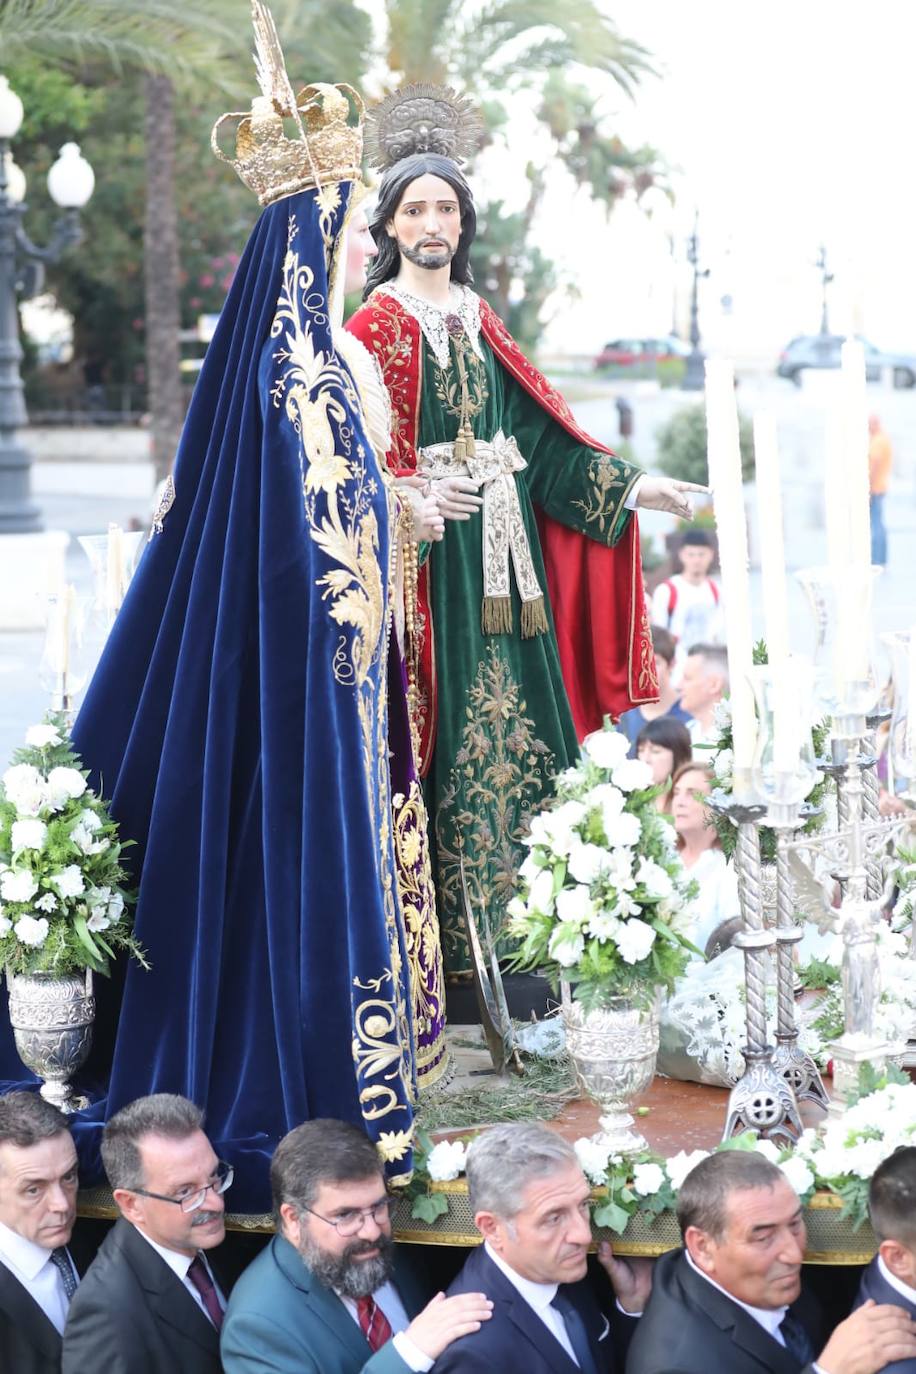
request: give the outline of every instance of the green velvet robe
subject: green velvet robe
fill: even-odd
[[[577,758],[578,743],[562,677],[537,529],[535,507],[572,529],[610,546],[622,535],[630,516],[623,503],[640,471],[630,463],[580,444],[506,372],[481,333],[479,344],[484,362],[465,346],[470,394],[480,408],[471,421],[476,439],[490,441],[499,430],[515,439],[528,467],[514,477],[534,565],[545,599],[549,630],[523,639],[521,632],[521,602],[512,572],[512,633],[484,634],[481,624],[484,593],[481,514],[467,521],[447,520],[445,538],[431,547],[431,586],[438,692],[438,720],[435,748],[426,784],[445,967],[452,976],[469,969],[467,943],[462,917],[459,857],[463,853],[470,897],[479,928],[487,923],[502,952],[508,949],[502,934],[519,867],[527,853],[522,844],[529,817],[551,793],[553,777]],[[450,369],[443,371],[423,336],[423,374],[418,449],[455,439],[459,421],[455,401],[460,390],[454,339],[450,343]]]

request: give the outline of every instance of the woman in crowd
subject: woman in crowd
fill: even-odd
[[[639,732],[636,742],[636,752],[638,759],[648,764],[653,770],[653,784],[657,786],[671,781],[678,770],[690,761],[692,753],[690,734],[683,722],[667,715],[647,722]],[[669,813],[671,809],[671,787],[656,798],[656,805],[659,811]]]
[[[693,925],[687,936],[698,949],[705,951],[710,939],[723,923],[740,915],[736,875],[731,864],[727,861],[703,800],[713,786],[711,769],[688,761],[677,769],[672,782],[671,805],[680,856],[689,876],[697,881],[699,891],[693,902]]]

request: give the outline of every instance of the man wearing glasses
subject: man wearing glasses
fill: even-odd
[[[271,1164],[271,1184],[279,1232],[235,1285],[222,1333],[222,1358],[227,1374],[424,1374],[452,1341],[475,1330],[490,1317],[492,1305],[484,1294],[470,1292],[449,1299],[440,1293],[424,1306],[418,1281],[396,1256],[381,1160],[372,1142],[359,1129],[339,1121],[316,1119],[296,1128],[281,1141]]]
[[[157,1094],[134,1101],[113,1116],[104,1129],[101,1150],[104,1165],[121,1217],[107,1236],[72,1301],[64,1334],[62,1371],[73,1374],[220,1374],[219,1337],[226,1303],[206,1255],[225,1238],[223,1195],[232,1182],[232,1169],[218,1160],[202,1127],[202,1113],[193,1103],[177,1095]]]

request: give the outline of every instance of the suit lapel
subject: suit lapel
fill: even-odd
[[[789,1351],[773,1337],[746,1311],[692,1270],[683,1253],[680,1258],[680,1281],[696,1305],[700,1307],[719,1328],[730,1333],[735,1344],[756,1361],[767,1374],[798,1374],[798,1364]]]
[[[556,1374],[579,1374],[578,1367],[536,1312],[491,1260],[482,1246],[475,1254],[474,1272],[475,1282],[480,1274],[480,1289],[493,1299],[496,1306],[533,1348],[541,1360],[549,1365]]]
[[[271,1244],[276,1263],[289,1283],[301,1292],[314,1314],[327,1328],[334,1338],[344,1346],[352,1360],[356,1361],[355,1367],[360,1369],[372,1355],[371,1349],[361,1330],[337,1295],[316,1280],[294,1247],[283,1237],[275,1236]]]
[[[61,1349],[61,1337],[52,1323],[26,1289],[4,1265],[0,1263],[0,1308],[8,1317],[11,1324],[22,1332],[37,1351],[51,1359],[60,1359]]]
[[[126,1228],[122,1238],[123,1251],[137,1274],[148,1296],[151,1309],[162,1324],[172,1328],[214,1356],[218,1354],[219,1342],[218,1333],[178,1277],[135,1229],[127,1223],[123,1223]]]

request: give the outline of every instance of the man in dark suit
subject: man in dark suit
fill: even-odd
[[[218,1160],[202,1128],[202,1112],[186,1098],[159,1093],[130,1103],[109,1120],[103,1133],[102,1159],[121,1217],[102,1244],[72,1302],[64,1334],[62,1370],[68,1374],[220,1374],[219,1335],[226,1302],[206,1255],[224,1239],[224,1193],[232,1181],[232,1170]]]
[[[76,1153],[65,1116],[35,1092],[13,1092],[0,1099],[0,1370],[16,1374],[59,1374],[61,1363],[61,1335],[78,1276],[68,1248],[75,1219],[78,1181]]]
[[[879,1242],[878,1252],[862,1274],[855,1307],[870,1301],[880,1304],[896,1304],[916,1320],[916,1147],[899,1148],[877,1168],[870,1182],[869,1209],[872,1227]],[[883,1374],[916,1374],[916,1357],[887,1363],[883,1368]]]
[[[440,1293],[424,1307],[419,1286],[408,1267],[395,1258],[390,1219],[390,1205],[377,1148],[361,1131],[341,1121],[317,1119],[297,1127],[280,1142],[271,1165],[271,1183],[279,1232],[238,1281],[228,1308],[221,1344],[225,1374],[422,1374],[451,1340],[475,1329],[489,1317],[491,1305],[481,1293],[447,1299]]]
[[[678,1196],[678,1215],[684,1246],[657,1260],[651,1298],[630,1346],[625,1374],[800,1374],[875,1374],[891,1359],[916,1356],[916,1326],[900,1308],[883,1305],[863,1308],[838,1325],[818,1356],[821,1335],[816,1311],[801,1292],[801,1269],[806,1237],[800,1202],[782,1171],[757,1152],[724,1151],[703,1159],[685,1178]]]
[[[478,1288],[495,1302],[492,1320],[451,1345],[435,1364],[435,1374],[479,1374],[495,1370],[507,1374],[577,1374],[622,1374],[626,1343],[652,1287],[650,1262],[616,1260],[607,1244],[598,1253],[616,1293],[617,1303],[609,1317],[602,1312],[586,1277],[588,1248],[591,1241],[589,1187],[572,1146],[548,1128],[535,1124],[497,1126],[477,1137],[468,1151],[467,1172],[470,1203],[485,1243],[472,1253],[448,1293],[457,1294]]]

